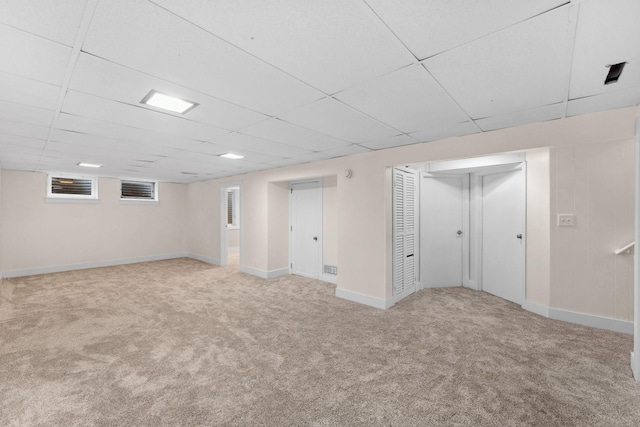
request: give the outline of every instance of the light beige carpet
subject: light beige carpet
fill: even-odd
[[[632,380],[629,366],[630,336],[547,320],[487,294],[458,288],[420,291],[386,312],[335,298],[332,284],[291,276],[266,281],[237,272],[237,267],[215,267],[188,259],[173,260],[4,280],[0,288],[0,426],[59,425],[68,426],[113,425],[339,425],[584,426],[640,426],[640,387]]]

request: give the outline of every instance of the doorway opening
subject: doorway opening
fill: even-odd
[[[526,163],[524,154],[510,154],[470,159],[409,165],[394,171],[393,220],[394,245],[393,274],[394,286],[394,302],[419,289],[427,288],[461,286],[484,291],[521,305],[525,302],[526,224]],[[406,277],[408,271],[400,272],[407,256],[416,256],[420,262],[416,271],[416,287],[398,286],[398,280]],[[417,199],[415,216],[418,222],[413,230],[406,229],[410,217],[401,215],[403,205],[405,211],[412,198]],[[402,196],[395,178],[401,172],[416,177],[416,185],[411,188],[404,186]],[[409,239],[399,236],[408,232],[413,236]],[[406,247],[413,242],[418,242],[417,248]]]
[[[242,228],[241,223],[242,219],[241,212],[241,182],[225,183],[220,185],[220,265],[228,265],[233,266],[239,269],[242,264],[241,259],[242,254],[241,250],[242,244]]]

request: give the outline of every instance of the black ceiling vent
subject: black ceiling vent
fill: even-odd
[[[619,63],[610,65],[608,73],[604,83],[605,85],[617,82],[623,70],[626,63],[627,62],[623,62]]]

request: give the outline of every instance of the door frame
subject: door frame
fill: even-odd
[[[228,248],[227,223],[226,219],[227,215],[227,192],[229,188],[239,187],[238,210],[238,224],[240,233],[239,242],[240,266],[243,266],[243,253],[242,249],[243,235],[242,212],[242,202],[243,196],[242,181],[224,182],[220,184],[219,197],[220,195],[219,204],[219,264],[223,266],[228,264]]]
[[[317,265],[318,265],[318,277],[314,278],[319,280],[322,276],[323,270],[323,190],[324,186],[322,177],[312,178],[290,181],[289,186],[290,191],[289,194],[289,256],[289,274],[293,274],[292,267],[292,258],[293,236],[292,228],[293,208],[292,199],[291,195],[293,194],[293,185],[306,183],[317,182],[319,187],[320,197],[320,212],[318,244],[319,245]]]

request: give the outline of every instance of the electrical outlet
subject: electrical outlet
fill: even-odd
[[[572,214],[558,214],[557,223],[558,226],[571,227],[575,225],[575,216]]]

